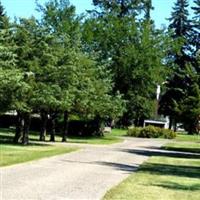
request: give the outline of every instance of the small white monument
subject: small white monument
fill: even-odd
[[[144,127],[150,125],[156,126],[167,129],[168,127],[169,129],[169,119],[168,117],[164,118],[158,117],[158,107],[160,96],[161,90],[161,86],[159,85],[157,85],[156,92],[156,106],[155,117],[159,119],[157,120],[152,119],[144,120],[144,124],[143,125]],[[164,81],[163,85],[165,83]]]

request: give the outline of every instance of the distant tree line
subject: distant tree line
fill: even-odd
[[[41,125],[40,140],[44,142],[48,120],[50,124],[50,140],[55,141],[55,124],[58,117],[63,119],[62,142],[66,141],[68,132],[68,122],[74,116],[79,119],[96,121],[99,127],[95,134],[102,134],[101,124],[108,120],[118,120],[118,124],[125,126],[132,124],[142,126],[144,119],[154,117],[156,108],[155,93],[156,85],[166,82],[160,102],[159,112],[170,117],[172,123],[182,122],[190,133],[196,132],[200,114],[199,71],[200,60],[199,55],[199,11],[200,1],[196,0],[194,10],[195,14],[193,18],[189,20],[189,15],[187,10],[188,4],[186,0],[177,0],[168,29],[164,28],[160,29],[156,28],[151,16],[152,4],[151,0],[111,0],[92,0],[96,9],[88,11],[85,15],[77,15],[74,6],[67,0],[49,0],[43,5],[37,5],[37,9],[41,14],[41,19],[31,18],[19,18],[11,23],[2,5],[0,7],[0,113],[15,110],[17,113],[16,134],[13,142],[27,144],[29,129],[31,121],[31,115],[35,114],[40,115]]]

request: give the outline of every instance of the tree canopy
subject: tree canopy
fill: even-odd
[[[43,5],[37,4],[37,9],[41,14],[41,19],[32,18],[18,18],[12,23],[8,17],[1,3],[0,5],[0,113],[16,110],[17,114],[15,142],[28,143],[28,134],[32,114],[40,116],[41,124],[40,140],[44,141],[48,125],[50,130],[51,141],[55,141],[56,119],[61,119],[63,127],[62,133],[63,141],[67,141],[68,123],[72,116],[85,121],[92,120],[98,123],[98,134],[101,134],[101,124],[109,120],[116,120],[118,125],[127,126],[131,124],[142,127],[144,119],[157,117],[155,113],[157,108],[156,95],[156,86],[164,83],[161,98],[159,104],[159,112],[170,117],[174,123],[181,121],[190,133],[197,131],[199,115],[199,70],[199,0],[194,0],[194,17],[190,18],[188,10],[188,0],[176,0],[170,19],[169,29],[158,29],[151,17],[151,12],[153,8],[152,1],[146,0],[92,0],[95,8],[89,11],[86,16],[76,14],[76,8],[67,0],[49,0]]]

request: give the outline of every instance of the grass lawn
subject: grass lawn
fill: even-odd
[[[175,141],[182,142],[187,142],[200,143],[200,135],[189,135],[185,133],[178,133],[176,139],[175,137]]]
[[[97,144],[102,145],[118,143],[123,141],[123,139],[119,137],[121,136],[125,136],[126,134],[126,130],[114,129],[113,129],[111,133],[106,133],[104,137],[94,137],[96,136],[90,137],[73,136],[69,136],[68,139],[68,143],[78,143],[93,144]],[[11,143],[13,139],[14,135],[14,131],[10,129],[0,129],[0,141],[3,143],[7,142]],[[36,132],[29,134],[29,137],[30,141],[35,142],[39,141],[39,133],[34,133]],[[58,136],[55,137],[57,143],[58,142],[62,141],[62,138],[59,136]],[[49,141],[50,138],[47,134],[46,139],[46,141]]]
[[[200,142],[199,144],[197,143],[189,143],[189,144],[185,142],[183,143],[170,143],[166,145],[163,147],[162,148],[166,150],[178,151],[189,152],[196,153],[200,153]]]
[[[80,143],[93,144],[97,144],[102,145],[118,143],[123,141],[123,139],[119,137],[126,136],[127,130],[119,129],[113,129],[111,133],[106,133],[104,137],[75,137],[69,136],[68,141],[70,143]],[[58,137],[58,141],[61,141],[61,137],[60,140]]]
[[[107,193],[104,198],[106,200],[123,200],[175,200],[179,199],[184,200],[200,200],[200,155],[190,155],[184,156],[184,154],[170,154],[170,152],[165,154],[166,153],[158,154],[153,156],[146,162],[140,167],[138,171],[130,176],[124,181],[109,191]],[[198,138],[194,136],[179,135],[175,140],[176,142],[168,144],[163,147],[163,148],[171,150],[185,151],[190,152],[199,152],[200,148],[200,144]],[[176,141],[185,141],[183,142],[178,142]]]
[[[6,166],[10,165],[29,161],[52,156],[65,153],[68,153],[72,151],[77,150],[77,148],[71,148],[61,145],[58,144],[60,143],[54,143],[57,145],[50,145],[50,143],[42,144],[38,143],[39,134],[34,133],[30,134],[30,144],[27,146],[16,145],[12,144],[12,142],[14,135],[14,131],[11,129],[0,129],[0,166]],[[69,137],[68,140],[69,143],[75,143],[98,144],[111,144],[121,142],[124,140],[118,137],[120,136],[124,136],[126,134],[126,130],[119,130],[115,129],[109,134],[105,134],[105,136],[103,137]],[[61,141],[61,137],[57,136],[56,137],[56,141]],[[49,141],[49,136],[47,136],[45,141]]]
[[[35,144],[26,146],[16,145],[5,144],[1,144],[0,147],[0,166],[6,166],[24,162],[35,160],[42,158],[71,152],[76,150],[79,148],[72,148],[60,145],[43,145]]]

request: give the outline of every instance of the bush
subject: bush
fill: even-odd
[[[132,126],[128,128],[128,130],[127,135],[130,136],[135,137],[139,137],[140,133],[142,129],[143,128],[138,127],[134,127]]]
[[[160,137],[162,133],[161,128],[153,126],[149,126],[142,128],[140,135],[140,137],[149,138],[156,138]]]
[[[130,136],[134,137],[149,138],[158,138],[160,137],[168,139],[172,139],[176,137],[176,133],[174,131],[167,129],[165,129],[153,126],[148,126],[143,128],[139,127],[129,127],[128,130],[127,135]]]
[[[166,129],[161,129],[162,133],[162,137],[168,139],[172,139],[176,137],[177,136],[176,132],[172,131],[174,130]]]

